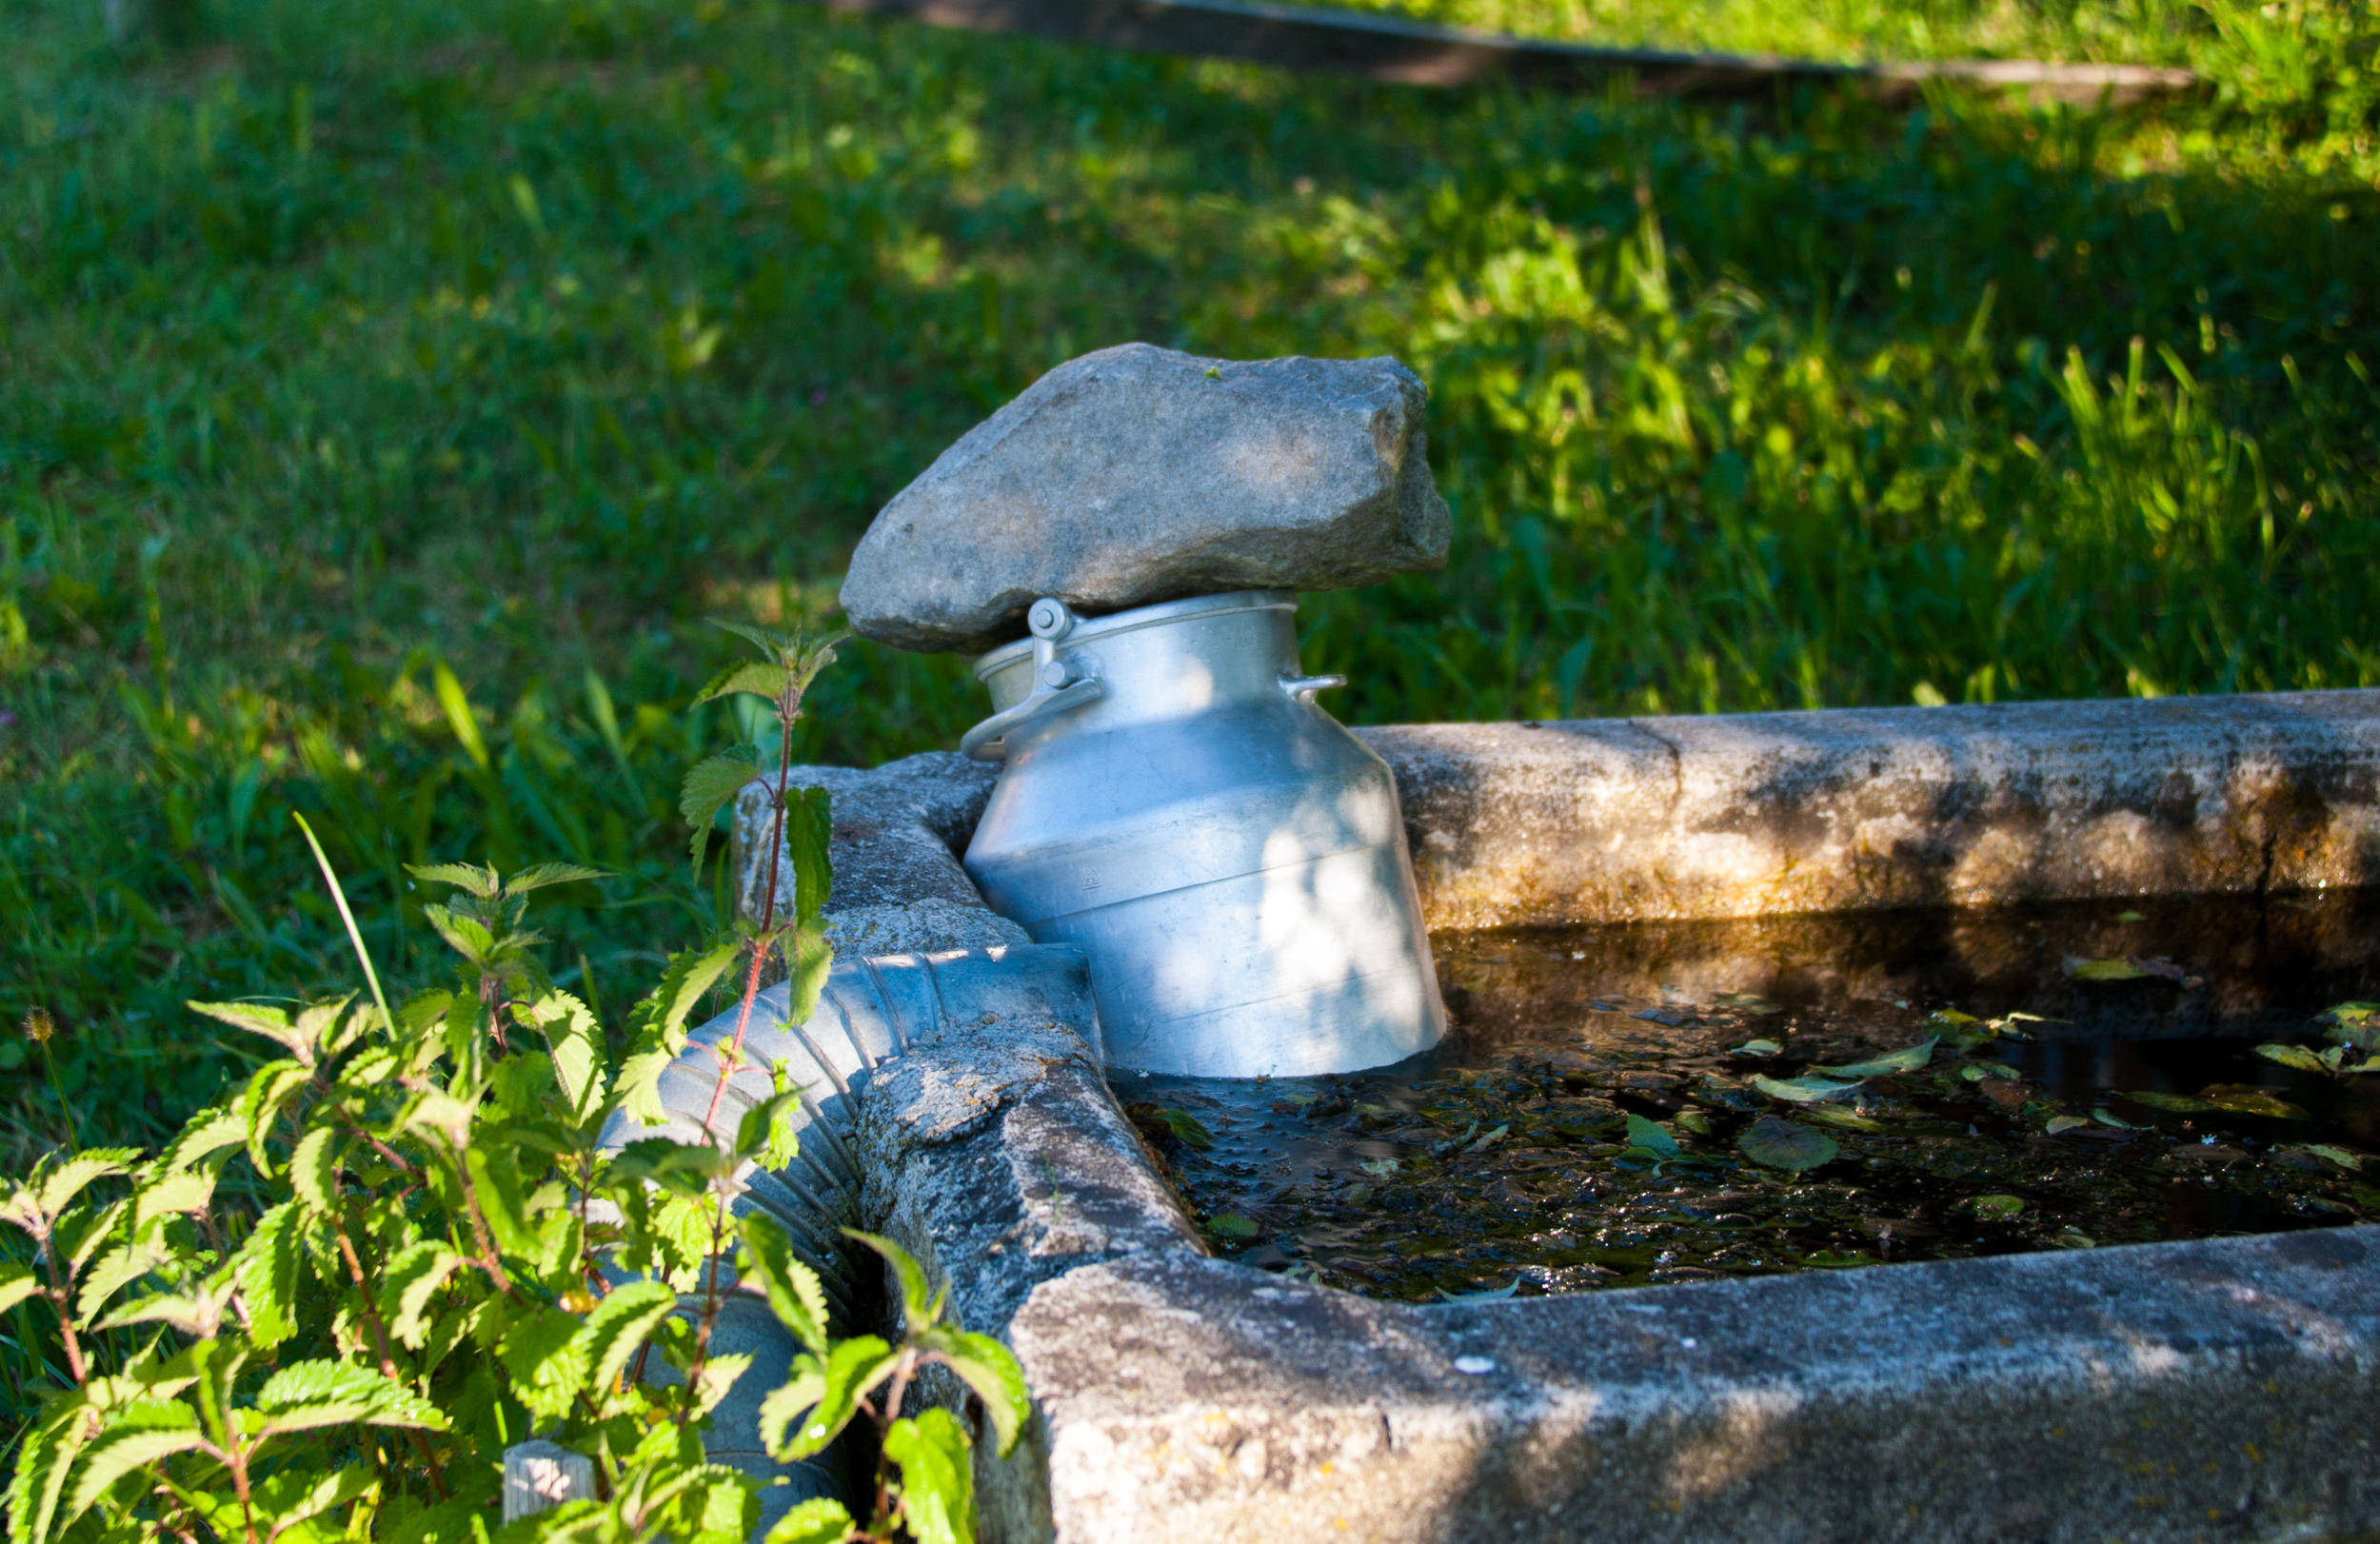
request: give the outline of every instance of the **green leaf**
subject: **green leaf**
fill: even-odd
[[[931,1407],[912,1418],[903,1417],[884,1433],[884,1455],[901,1468],[901,1499],[905,1528],[918,1544],[974,1544],[976,1515],[972,1489],[971,1443],[963,1427],[947,1410]]]
[[[506,898],[518,898],[538,889],[558,884],[595,881],[609,877],[606,871],[572,863],[556,861],[537,864],[515,873],[504,881],[501,893]]]
[[[1751,1080],[1756,1089],[1774,1098],[1795,1103],[1811,1103],[1843,1098],[1854,1092],[1860,1085],[1856,1082],[1839,1082],[1817,1077],[1806,1076],[1790,1079],[1776,1079],[1755,1073]]]
[[[1772,1057],[1780,1054],[1783,1048],[1779,1042],[1765,1039],[1755,1039],[1731,1049],[1731,1054],[1748,1057]]]
[[[551,990],[520,1013],[522,1019],[539,1028],[545,1036],[556,1082],[573,1120],[584,1126],[603,1109],[605,1079],[602,1031],[592,1012],[581,1000],[567,993]]]
[[[2316,1018],[2329,1024],[2328,1037],[2336,1041],[2353,1046],[2368,1053],[2380,1052],[2380,1004],[2359,1001],[2348,1001],[2333,1005]]]
[[[1638,1114],[1631,1113],[1626,1116],[1627,1141],[1630,1147],[1649,1151],[1666,1158],[1677,1156],[1679,1150],[1674,1136],[1661,1125]]]
[[[762,774],[757,752],[748,747],[740,748],[705,759],[688,770],[681,789],[680,807],[691,829],[690,857],[693,869],[698,878],[708,838],[717,813]]]
[[[10,1544],[41,1544],[50,1536],[74,1462],[96,1427],[88,1392],[65,1397],[43,1412],[41,1419],[21,1437],[8,1491],[8,1526]]]
[[[248,1155],[260,1175],[270,1177],[274,1172],[266,1145],[285,1106],[307,1088],[310,1080],[310,1070],[294,1059],[268,1062],[252,1075],[232,1105],[246,1126]]]
[[[154,1466],[173,1455],[207,1447],[205,1435],[199,1430],[197,1413],[181,1401],[143,1399],[108,1412],[106,1428],[84,1448],[58,1520],[61,1527],[70,1523],[96,1503],[118,1480]]]
[[[282,1045],[302,1065],[310,1068],[316,1060],[317,1046],[325,1020],[301,1015],[303,1022],[293,1021],[286,1009],[257,1003],[188,1001],[186,1008],[230,1025],[265,1037]],[[343,1009],[348,1000],[341,999],[335,1006]]]
[[[43,1290],[44,1282],[30,1266],[14,1262],[0,1262],[0,1314],[4,1314]]]
[[[786,1021],[796,1024],[805,1023],[816,1014],[835,957],[822,928],[803,926],[786,932],[783,946],[788,969]]]
[[[298,1307],[304,1276],[304,1251],[296,1229],[301,1216],[297,1202],[282,1202],[265,1213],[231,1260],[230,1271],[248,1313],[249,1336],[258,1349],[269,1349],[298,1333]]]
[[[916,1339],[942,1356],[950,1369],[981,1397],[996,1433],[1000,1456],[1008,1456],[1031,1413],[1031,1396],[1021,1366],[1008,1348],[993,1336],[939,1326]]]
[[[678,1305],[678,1295],[666,1282],[642,1279],[614,1288],[587,1315],[581,1329],[579,1354],[587,1368],[587,1385],[600,1398],[607,1396],[636,1353]]]
[[[1209,1230],[1220,1237],[1237,1239],[1247,1239],[1256,1237],[1261,1230],[1256,1221],[1242,1215],[1226,1213],[1213,1217],[1208,1223]]]
[[[368,1464],[339,1465],[328,1473],[317,1475],[309,1467],[274,1474],[256,1485],[254,1495],[257,1511],[286,1537],[327,1538],[300,1529],[295,1536],[287,1532],[293,1526],[356,1500],[372,1491],[380,1479],[374,1468]]]
[[[86,1188],[100,1179],[128,1174],[141,1156],[137,1149],[91,1149],[65,1157],[53,1163],[48,1157],[36,1165],[28,1184],[41,1212],[53,1221]]]
[[[782,1086],[778,1092],[749,1107],[740,1119],[734,1147],[738,1154],[754,1158],[764,1168],[772,1172],[782,1170],[799,1156],[798,1118],[802,1112],[799,1090]],[[790,1080],[786,1069],[781,1063],[774,1075],[783,1083]]]
[[[884,1259],[899,1282],[903,1309],[902,1327],[909,1332],[920,1331],[941,1321],[946,1292],[930,1290],[924,1270],[911,1255],[891,1238],[845,1227],[843,1235],[868,1247]]]
[[[318,1215],[332,1215],[337,1209],[338,1172],[339,1157],[336,1146],[337,1133],[329,1127],[317,1127],[308,1131],[299,1143],[290,1160],[290,1182],[299,1200]]]
[[[540,1307],[516,1322],[506,1333],[497,1346],[498,1360],[509,1376],[513,1393],[532,1414],[556,1418],[568,1413],[578,1394],[587,1387],[589,1368],[585,1344],[579,1337],[580,1321],[562,1308]]]
[[[1799,1112],[1802,1118],[1841,1129],[1874,1133],[1884,1129],[1881,1122],[1835,1104],[1825,1103],[1813,1103],[1802,1106]]]
[[[2218,1084],[2202,1089],[2200,1097],[2216,1109],[2231,1113],[2293,1120],[2312,1118],[2307,1111],[2273,1095],[2268,1091],[2251,1085]]]
[[[486,923],[477,919],[432,902],[423,907],[423,915],[445,942],[460,956],[476,967],[487,968],[496,946],[495,936]]]
[[[843,1544],[853,1536],[855,1529],[853,1520],[842,1501],[820,1497],[800,1502],[786,1512],[763,1537],[762,1544]]]
[[[130,1241],[102,1255],[89,1269],[82,1273],[76,1283],[75,1310],[78,1323],[89,1323],[117,1293],[175,1260],[175,1251],[152,1233]],[[0,1293],[0,1307],[14,1301],[4,1293]]]
[[[2014,1217],[2025,1210],[2025,1202],[2020,1197],[2003,1194],[1993,1194],[1971,1198],[1964,1203],[1969,1210],[1982,1217],[2003,1220]]]
[[[1815,1072],[1837,1078],[1859,1079],[1918,1070],[1929,1063],[1938,1042],[1937,1037],[1874,1059],[1843,1065],[1815,1067]]]
[[[2072,979],[2088,981],[2118,981],[2143,979],[2158,973],[2145,967],[2143,963],[2128,958],[2085,959],[2069,956],[2063,960],[2064,972]]]
[[[2283,1043],[2266,1043],[2255,1046],[2255,1054],[2264,1059],[2293,1069],[2324,1074],[2334,1071],[2334,1064],[2327,1063],[2321,1055],[2302,1046]]]
[[[2053,1137],[2063,1135],[2068,1132],[2089,1127],[2092,1123],[2087,1118],[2062,1114],[2052,1117],[2046,1123],[2044,1129],[2046,1134]]]
[[[2201,1113],[2212,1110],[2216,1107],[2205,1099],[2153,1091],[2132,1091],[2125,1093],[2123,1097],[2147,1107],[2179,1113]]]
[[[432,673],[434,694],[456,739],[477,768],[485,772],[489,767],[490,760],[472,709],[459,682],[447,664],[440,660],[433,664]]]
[[[832,876],[830,854],[832,830],[831,795],[823,787],[809,787],[787,792],[785,814],[786,852],[793,867],[796,924],[804,929],[816,926],[831,895]]]
[[[757,624],[731,619],[706,618],[708,624],[747,642],[764,658],[781,660],[789,655],[798,656],[801,649],[801,640],[798,634],[783,633]]]
[[[1174,1138],[1194,1150],[1206,1151],[1213,1148],[1215,1139],[1210,1130],[1191,1113],[1178,1107],[1142,1102],[1130,1105],[1130,1114],[1137,1119],[1157,1124]]]
[[[462,1257],[442,1239],[422,1239],[407,1246],[390,1262],[383,1277],[380,1305],[391,1335],[410,1349],[420,1351],[427,1336],[427,1313],[433,1295],[464,1262]]]
[[[464,1157],[481,1210],[499,1248],[513,1257],[529,1257],[537,1253],[537,1241],[526,1212],[526,1189],[517,1150],[477,1140],[466,1147]]]
[[[1764,1116],[1748,1127],[1738,1138],[1735,1146],[1757,1164],[1798,1175],[1822,1165],[1839,1155],[1838,1145],[1823,1134],[1774,1116]]]
[[[2364,1161],[2361,1156],[2340,1147],[2329,1144],[2305,1144],[2284,1148],[2283,1151],[2306,1153],[2350,1172],[2360,1172]]]
[[[419,882],[441,883],[458,888],[480,900],[490,901],[497,899],[503,888],[498,872],[492,865],[483,866],[450,862],[421,865],[406,864],[405,871]]]
[[[187,1169],[222,1151],[245,1143],[248,1123],[233,1109],[218,1106],[203,1110],[190,1118],[151,1166],[152,1172]]]
[[[254,1407],[266,1417],[259,1435],[276,1435],[333,1426],[353,1425],[446,1430],[448,1420],[437,1408],[404,1385],[374,1371],[328,1360],[299,1361],[275,1371],[257,1391]]]
[[[696,705],[733,694],[747,694],[777,702],[791,684],[793,676],[783,665],[767,661],[746,661],[730,665],[712,678],[693,700]]]
[[[771,1455],[783,1463],[811,1456],[832,1442],[857,1412],[858,1402],[892,1374],[900,1358],[881,1336],[862,1336],[837,1342],[824,1359],[807,1354],[796,1357],[790,1379],[764,1399],[760,1416],[764,1442]]]
[[[773,1311],[809,1354],[823,1356],[828,1348],[829,1317],[823,1288],[815,1271],[796,1256],[789,1234],[765,1214],[754,1210],[740,1218],[740,1229],[747,1255],[747,1269],[760,1283]]]

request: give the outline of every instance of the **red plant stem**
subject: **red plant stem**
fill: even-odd
[[[711,1133],[726,1086],[742,1064],[742,1052],[760,985],[760,977],[770,943],[783,845],[786,791],[789,779],[791,727],[800,712],[798,693],[790,692],[778,703],[781,724],[780,765],[774,791],[767,881],[764,887],[763,912],[742,999],[735,1033],[726,1053],[720,1057],[721,1069],[703,1125],[706,1134]]]
[[[62,1343],[70,1376],[78,1386],[86,1382],[88,1372],[72,1321],[70,1277],[62,1281],[53,1238],[46,1235],[41,1238],[41,1252],[51,1283],[50,1290],[46,1294],[57,1314],[62,1334]]]

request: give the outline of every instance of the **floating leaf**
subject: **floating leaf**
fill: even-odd
[[[2152,974],[2142,964],[2129,958],[2087,959],[2069,956],[2063,959],[2064,973],[2074,980],[2092,981],[2115,981],[2144,979]]]
[[[1679,1150],[1674,1137],[1659,1124],[1640,1115],[1631,1113],[1626,1116],[1627,1140],[1631,1148],[1648,1151],[1664,1158],[1676,1157]]]
[[[2220,1084],[2202,1089],[2201,1096],[2215,1108],[2231,1113],[2286,1119],[2311,1119],[2310,1113],[2262,1089],[2251,1085]]]
[[[2147,1107],[2177,1113],[2202,1113],[2215,1109],[2214,1105],[2201,1099],[2152,1091],[2133,1091],[2125,1093],[2123,1097]]]
[[[1709,1117],[1699,1110],[1688,1109],[1680,1112],[1674,1118],[1674,1124],[1679,1128],[1699,1136],[1710,1136],[1714,1128]]]
[[[1502,1300],[1516,1297],[1521,1279],[1517,1277],[1504,1287],[1461,1293],[1449,1292],[1442,1288],[1435,1289],[1438,1297],[1446,1302],[1474,1302]]]
[[[1207,1127],[1190,1113],[1178,1107],[1142,1102],[1133,1104],[1128,1111],[1136,1120],[1156,1126],[1191,1148],[1203,1151],[1213,1148],[1214,1138]]]
[[[2020,1197],[2003,1194],[1991,1194],[1969,1198],[1965,1207],[1979,1217],[1994,1219],[2009,1219],[2020,1215],[2025,1210],[2025,1203]]]
[[[1755,1039],[1732,1048],[1731,1054],[1751,1057],[1769,1057],[1780,1054],[1783,1048],[1780,1043],[1771,1039]]]
[[[1811,1267],[1824,1269],[1836,1269],[1851,1268],[1876,1263],[1874,1257],[1860,1251],[1848,1251],[1828,1249],[1815,1252],[1802,1257],[1802,1263]]]
[[[2303,1046],[2282,1043],[2266,1043],[2255,1046],[2255,1054],[2264,1059],[2293,1069],[2318,1073],[2329,1073],[2335,1070],[2336,1061],[2326,1061],[2324,1057]]]
[[[2140,1131],[2148,1128],[2121,1119],[2103,1107],[2095,1107],[2092,1114],[2092,1118],[2099,1123],[2115,1129],[2127,1131]]]
[[[2128,909],[2117,914],[2115,920],[2122,923],[2136,923],[2147,920],[2145,914],[2137,910]]]
[[[1864,1132],[1874,1132],[1884,1129],[1881,1122],[1833,1104],[1815,1103],[1806,1106],[1802,1112],[1804,1117],[1835,1127]]]
[[[2333,1005],[2316,1017],[2329,1023],[2329,1038],[2368,1052],[2380,1052],[2380,1004],[2362,1001],[2348,1001]]]
[[[1764,1116],[1739,1136],[1735,1146],[1755,1163],[1796,1175],[1819,1167],[1838,1156],[1839,1148],[1832,1138],[1808,1127],[1772,1116]]]
[[[1363,1172],[1378,1178],[1384,1178],[1397,1173],[1401,1165],[1396,1157],[1375,1159],[1362,1160],[1359,1165]]]
[[[2089,1118],[2068,1115],[2058,1115],[2048,1120],[2045,1129],[2047,1134],[2053,1137],[2072,1131],[2088,1128],[2092,1123]]]
[[[2056,1247],[2067,1249],[2087,1249],[2098,1247],[2096,1239],[2069,1225],[2050,1240]]]
[[[1733,1009],[1755,1016],[1768,1016],[1783,1012],[1782,1006],[1755,994],[1731,992],[1722,994],[1714,1000],[1716,1005]]]
[[[1754,1086],[1770,1097],[1795,1103],[1812,1103],[1847,1097],[1860,1086],[1857,1081],[1836,1081],[1814,1076],[1806,1076],[1790,1079],[1776,1079],[1756,1073],[1752,1079]]]
[[[1255,1238],[1260,1230],[1258,1223],[1246,1217],[1236,1214],[1222,1214],[1212,1218],[1208,1224],[1210,1231],[1222,1237],[1238,1239]]]
[[[1938,1042],[1938,1037],[1892,1052],[1882,1057],[1837,1066],[1818,1066],[1814,1071],[1834,1077],[1858,1079],[1917,1070],[1928,1064]]]
[[[1968,1063],[1960,1069],[1960,1077],[1967,1081],[1979,1081],[1987,1079],[2020,1079],[2022,1075],[2014,1069],[1999,1062],[1987,1060]]]
[[[2350,1172],[2360,1172],[2364,1161],[2361,1156],[2331,1144],[2306,1144],[2282,1148],[2283,1152],[2304,1153],[2315,1157]]]

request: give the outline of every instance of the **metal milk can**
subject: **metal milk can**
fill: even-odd
[[[1032,636],[982,656],[975,668],[997,710],[961,741],[969,756],[1006,762],[963,861],[991,905],[1042,942],[1073,943],[1087,955],[1111,1066],[1230,1079],[1340,1073],[1395,1062],[1436,1044],[1446,1027],[1392,775],[1384,762],[1316,704],[1316,694],[1345,680],[1299,673],[1290,592],[1242,590],[1081,620],[1056,599],[1037,601],[1027,616]]]

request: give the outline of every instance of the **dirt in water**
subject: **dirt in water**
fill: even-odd
[[[1219,1254],[1370,1295],[1414,1300],[1561,1292],[1795,1270],[2253,1233],[2380,1218],[2380,896],[2358,894],[2263,901],[2107,903],[2013,911],[1914,913],[1441,935],[1434,941],[1454,1033],[1431,1055],[1363,1075],[1239,1082],[1121,1075],[1117,1091],[1166,1162]]]

